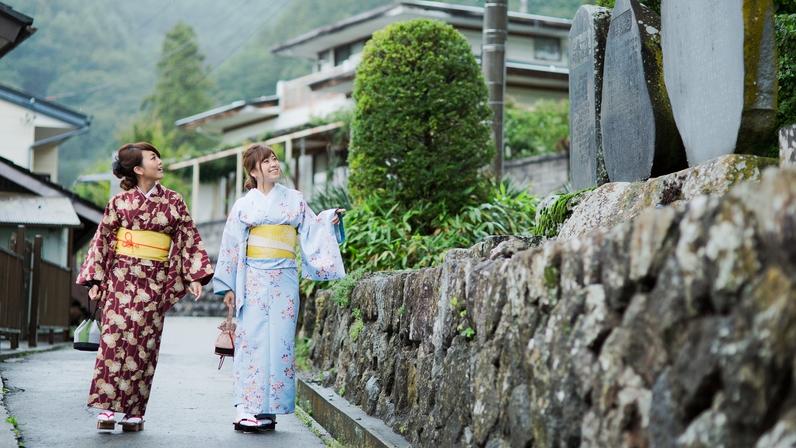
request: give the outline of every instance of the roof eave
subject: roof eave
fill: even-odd
[[[91,122],[91,118],[83,113],[59,104],[47,101],[44,98],[0,84],[0,99],[48,116],[78,128],[87,127]]]
[[[273,54],[285,56],[295,56],[290,52],[291,48],[328,35],[340,32],[350,27],[375,19],[404,7],[444,12],[455,16],[473,18],[482,20],[484,9],[480,7],[473,7],[434,2],[406,0],[369,11],[321,28],[309,32],[279,44],[274,45],[269,49]],[[509,12],[509,23],[517,23],[564,30],[570,30],[573,20],[514,12]]]
[[[174,125],[182,129],[191,129],[218,118],[234,114],[248,106],[252,106],[267,107],[268,105],[277,106],[280,100],[279,96],[275,95],[263,96],[250,100],[241,100],[191,116],[176,120]]]

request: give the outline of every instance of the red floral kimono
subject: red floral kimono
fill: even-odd
[[[98,283],[102,294],[100,302],[103,312],[102,334],[87,406],[135,415],[144,415],[156,366],[166,310],[187,293],[187,288],[191,281],[209,282],[214,272],[199,235],[180,195],[157,184],[148,198],[136,188],[116,195],[107,205],[103,219],[95,235],[77,280],[77,284],[88,285]],[[171,237],[172,245],[168,261],[156,261],[115,253],[116,235],[120,227],[135,230],[147,230],[163,233]]]

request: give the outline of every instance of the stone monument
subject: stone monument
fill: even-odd
[[[603,155],[600,125],[600,109],[602,97],[603,69],[605,50],[605,43],[610,22],[611,9],[585,4],[578,9],[570,30],[569,47],[570,61],[569,84],[570,112],[570,179],[573,189],[580,190],[608,182]]]
[[[722,155],[735,153],[765,156],[774,142],[774,127],[776,115],[776,51],[772,0],[666,0],[661,5],[662,42],[665,84],[668,90],[675,120],[686,149],[688,161],[691,166]]]
[[[685,151],[675,123],[664,83],[660,41],[660,17],[636,0],[617,0],[614,7],[606,45],[601,117],[602,141],[606,169],[611,182],[623,181],[634,182],[671,173],[687,167]]]

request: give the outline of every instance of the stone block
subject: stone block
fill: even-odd
[[[664,77],[676,123],[685,145],[688,162],[692,166],[722,155],[735,153],[765,156],[772,143],[772,134],[776,116],[776,45],[774,39],[773,6],[772,0],[735,0],[718,5],[714,0],[669,0],[661,4],[662,41]]]
[[[663,69],[660,34],[660,17],[635,0],[616,0],[606,44],[601,116],[602,143],[606,168],[610,182],[635,182],[672,173],[687,167],[685,151],[675,123],[663,79]]]
[[[604,184],[608,181],[603,155],[600,122],[600,110],[602,97],[603,67],[607,34],[610,23],[610,9],[591,5],[584,5],[578,9],[570,30],[570,64],[569,87],[570,109],[570,177],[573,189],[579,190]]]
[[[671,174],[636,183],[616,182],[606,184],[592,191],[574,210],[570,218],[561,226],[558,239],[565,240],[580,236],[596,228],[611,228],[620,223],[634,219],[644,209],[660,207],[671,204],[679,204],[704,194],[721,195],[727,193],[732,186],[744,181],[759,181],[764,168],[776,165],[776,159],[745,155],[730,154],[716,158],[699,165]]]

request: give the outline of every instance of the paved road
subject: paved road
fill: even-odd
[[[326,447],[325,443],[293,414],[277,417],[277,431],[257,434],[234,432],[232,424],[234,413],[231,395],[231,363],[227,360],[221,370],[217,370],[218,358],[212,351],[221,318],[167,317],[164,336],[143,432],[125,433],[119,429],[109,432],[96,430],[96,411],[85,406],[94,363],[94,354],[70,349],[57,350],[9,360],[0,365],[0,369],[6,389],[5,402],[8,413],[16,418],[22,433],[22,442],[27,448],[48,447],[191,447],[230,447],[241,448],[268,445],[292,447]],[[329,435],[316,425],[323,435]]]

